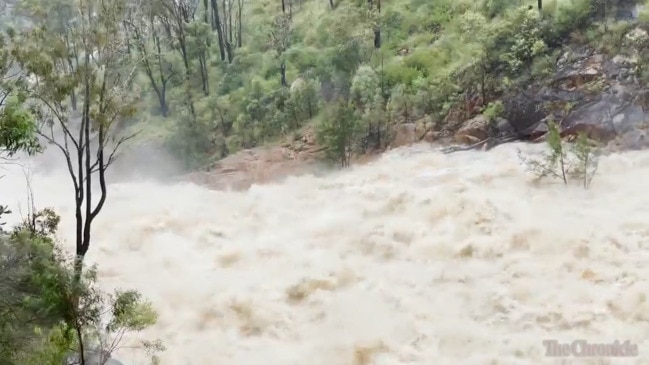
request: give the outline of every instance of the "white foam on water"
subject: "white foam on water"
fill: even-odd
[[[159,323],[142,336],[162,339],[168,350],[162,354],[163,365],[246,365],[539,364],[560,362],[546,357],[542,340],[609,342],[627,339],[639,345],[640,358],[615,359],[615,364],[638,363],[649,354],[649,193],[649,152],[632,152],[604,156],[590,190],[554,182],[534,183],[517,158],[517,148],[528,152],[539,147],[511,143],[487,152],[459,152],[446,155],[418,146],[393,151],[373,163],[322,177],[293,177],[280,184],[255,186],[245,192],[212,191],[192,184],[163,185],[151,182],[111,184],[105,209],[96,220],[88,260],[98,262],[102,286],[138,289],[153,302],[160,315]],[[40,173],[36,169],[32,183],[38,206],[52,206],[63,218],[59,237],[70,246],[73,240],[73,204],[69,177],[63,173]],[[10,169],[0,181],[1,202],[14,206],[24,204],[25,188],[23,174]],[[594,359],[574,359],[576,363],[596,363]],[[120,353],[127,360],[136,356],[128,352]]]

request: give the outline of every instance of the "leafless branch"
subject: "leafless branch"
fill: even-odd
[[[116,154],[122,144],[135,137],[142,131],[140,130],[128,136],[120,138],[112,149],[103,167],[106,168],[112,164],[116,160],[117,156]],[[99,171],[100,163],[99,150],[97,158],[91,167],[90,173],[94,173]]]
[[[75,139],[67,125],[68,118],[59,111],[65,109],[61,106],[55,107],[46,97],[38,92],[34,91],[30,94],[40,102],[42,102],[55,117],[66,135],[71,139],[74,146],[77,149],[81,148],[78,141]]]
[[[9,94],[9,92],[5,92],[0,100],[0,106],[4,105],[4,101],[5,101]]]
[[[79,186],[77,181],[77,177],[75,173],[70,153],[67,144],[67,138],[66,140],[65,147],[58,142],[52,137],[48,136],[40,131],[38,131],[37,134],[45,139],[51,144],[55,146],[61,151],[65,158],[67,167],[76,192]]]

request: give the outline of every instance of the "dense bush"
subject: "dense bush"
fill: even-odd
[[[60,219],[52,210],[46,209],[33,215],[22,224],[9,231],[0,231],[0,365],[36,365],[63,364],[69,357],[83,352],[87,357],[98,351],[108,357],[120,344],[123,334],[139,331],[155,323],[157,317],[149,302],[143,301],[136,291],[103,292],[96,285],[96,272],[94,268],[88,268],[80,279],[75,276],[72,260],[62,252],[53,239]],[[163,346],[158,342],[144,342],[141,347],[153,355]]]

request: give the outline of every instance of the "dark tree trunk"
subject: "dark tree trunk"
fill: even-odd
[[[213,16],[212,26],[213,30],[216,30],[219,45],[220,55],[221,60],[224,61],[226,58],[226,53],[222,25],[219,13],[219,9],[217,0],[211,0],[212,10],[212,18]]]
[[[281,85],[285,87],[287,87],[286,74],[286,66],[284,62],[282,62],[280,66],[281,81]]]
[[[376,25],[375,29],[374,30],[374,48],[378,50],[381,46],[381,30],[380,25]],[[376,4],[378,13],[380,18],[381,10],[381,1],[377,0]],[[372,0],[368,0],[368,6],[370,10],[372,10],[374,5],[373,1]]]

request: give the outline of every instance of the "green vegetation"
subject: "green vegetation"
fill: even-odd
[[[308,125],[322,123],[320,134],[334,133],[336,122],[329,120],[343,102],[355,110],[350,120],[355,128],[340,127],[354,133],[346,139],[345,154],[383,149],[390,142],[393,124],[423,119],[440,128],[469,118],[503,95],[531,82],[541,82],[552,71],[561,45],[579,39],[601,45],[616,34],[607,21],[593,21],[612,14],[618,0],[547,0],[539,12],[537,1],[489,0],[399,0],[330,0],[138,0],[123,4],[123,12],[111,27],[124,46],[123,65],[133,72],[128,78],[128,91],[138,113],[119,127],[124,132],[143,130],[139,138],[163,138],[190,167],[197,167],[241,149],[274,142]],[[21,0],[16,12],[39,26],[33,31],[47,34],[49,44],[59,61],[54,69],[63,76],[79,71],[80,54],[74,41],[75,0]],[[331,157],[342,162],[339,138],[320,136]],[[68,90],[73,105],[79,90]]]
[[[597,171],[599,151],[595,142],[587,138],[586,133],[579,133],[573,144],[569,145],[563,142],[561,136],[559,128],[556,122],[552,121],[548,123],[548,132],[546,135],[546,143],[547,151],[539,156],[526,156],[519,152],[519,157],[530,172],[540,179],[548,177],[559,179],[567,186],[569,182],[569,178],[579,181],[585,189],[588,189]]]
[[[107,356],[120,346],[120,340],[125,333],[141,330],[155,323],[157,317],[150,304],[142,300],[136,291],[118,291],[112,294],[103,292],[95,286],[96,272],[94,268],[86,269],[81,278],[76,277],[74,259],[65,256],[53,239],[59,218],[52,210],[46,209],[32,215],[21,225],[8,232],[0,231],[0,299],[0,363],[10,365],[58,365],[75,353],[83,353],[85,358],[79,364],[90,364],[89,359],[97,351]],[[163,349],[160,342],[144,342],[141,346],[155,358],[155,352]],[[107,314],[110,318],[107,323],[102,317]]]

